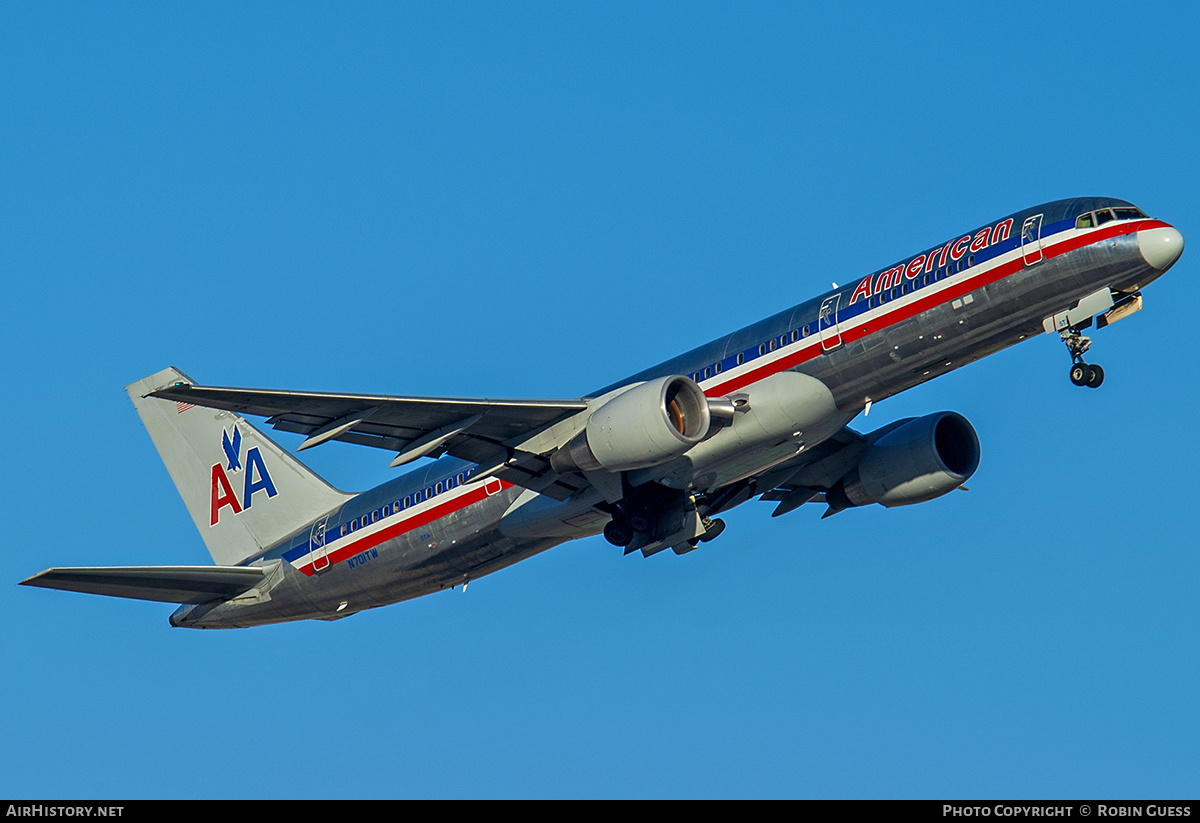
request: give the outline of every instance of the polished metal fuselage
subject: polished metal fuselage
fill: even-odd
[[[628,384],[674,374],[692,375],[711,398],[751,390],[756,381],[785,369],[799,370],[824,382],[847,420],[867,406],[1045,331],[1043,320],[1102,288],[1133,291],[1161,275],[1140,254],[1136,230],[1095,232],[1093,239],[1072,230],[1075,215],[1104,206],[1129,204],[1108,198],[1085,198],[1045,204],[1010,216],[1005,239],[953,261],[946,251],[957,239],[896,264],[917,274],[877,287],[882,275],[898,267],[876,272],[593,393],[594,397]],[[223,629],[306,618],[332,619],[463,584],[558,545],[569,537],[517,538],[506,536],[498,524],[524,490],[498,481],[474,480],[447,490],[441,504],[435,499],[419,518],[405,521],[387,507],[443,479],[469,470],[469,463],[446,458],[357,496],[323,521],[332,562],[317,570],[309,559],[314,541],[312,524],[307,524],[272,549],[246,562],[274,569],[262,586],[225,603],[181,607],[172,618],[173,625]],[[343,528],[378,510],[385,512],[372,540]],[[598,516],[581,520],[576,535],[596,534],[605,522]],[[960,237],[977,237],[1005,221],[997,221]],[[1028,221],[1036,220],[1036,236],[1021,235]],[[913,265],[919,257],[929,261],[929,267]],[[398,526],[385,525],[395,515]]]

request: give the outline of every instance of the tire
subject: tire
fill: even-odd
[[[702,542],[708,542],[719,536],[725,530],[725,523],[722,519],[718,518],[711,521],[711,525],[704,535],[698,539]]]
[[[605,537],[611,544],[622,547],[628,546],[632,542],[634,535],[633,530],[623,521],[613,519],[604,528],[603,532]]]
[[[1099,366],[1094,364],[1089,367],[1090,371],[1089,379],[1087,380],[1086,385],[1091,388],[1098,388],[1102,383],[1104,379],[1104,370]]]
[[[1070,379],[1073,384],[1077,386],[1086,386],[1092,375],[1091,367],[1087,364],[1081,361],[1072,365],[1070,372]]]

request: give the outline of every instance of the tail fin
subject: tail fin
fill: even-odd
[[[353,495],[336,490],[238,414],[146,396],[177,382],[192,382],[181,371],[170,368],[127,386],[128,393],[167,468],[216,565],[234,565],[281,540],[306,523],[332,511]]]

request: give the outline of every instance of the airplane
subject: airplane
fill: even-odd
[[[170,367],[126,387],[216,565],[52,568],[24,580],[24,585],[181,604],[169,619],[176,627],[235,628],[306,619],[335,620],[368,609],[459,586],[573,539],[601,534],[626,553],[689,552],[725,530],[720,514],[754,498],[775,503],[774,517],[814,502],[825,504],[825,516],[866,505],[901,506],[930,501],[963,486],[980,464],[980,439],[966,418],[950,410],[896,421],[862,435],[849,422],[881,400],[1041,333],[1059,335],[1071,358],[1070,380],[1079,387],[1100,387],[1105,371],[1083,359],[1092,344],[1082,331],[1106,326],[1142,309],[1142,290],[1176,263],[1185,247],[1181,232],[1121,199],[1085,197],[1047,203],[995,220],[581,398],[558,400],[504,400],[367,395],[208,387]],[[431,457],[435,460],[359,495],[337,491],[243,416],[263,417],[276,430],[304,435],[296,452],[333,440],[393,451],[392,467]]]

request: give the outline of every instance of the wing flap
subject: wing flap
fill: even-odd
[[[22,581],[21,585],[135,599],[185,604],[193,604],[224,600],[242,593],[260,583],[265,577],[265,570],[257,567],[213,566],[150,566],[146,567],[73,567],[48,569]]]
[[[809,502],[824,501],[824,492],[846,474],[858,460],[867,444],[866,438],[856,431],[847,427],[820,443],[756,479],[760,500],[779,503],[772,514],[773,518],[788,513]]]

